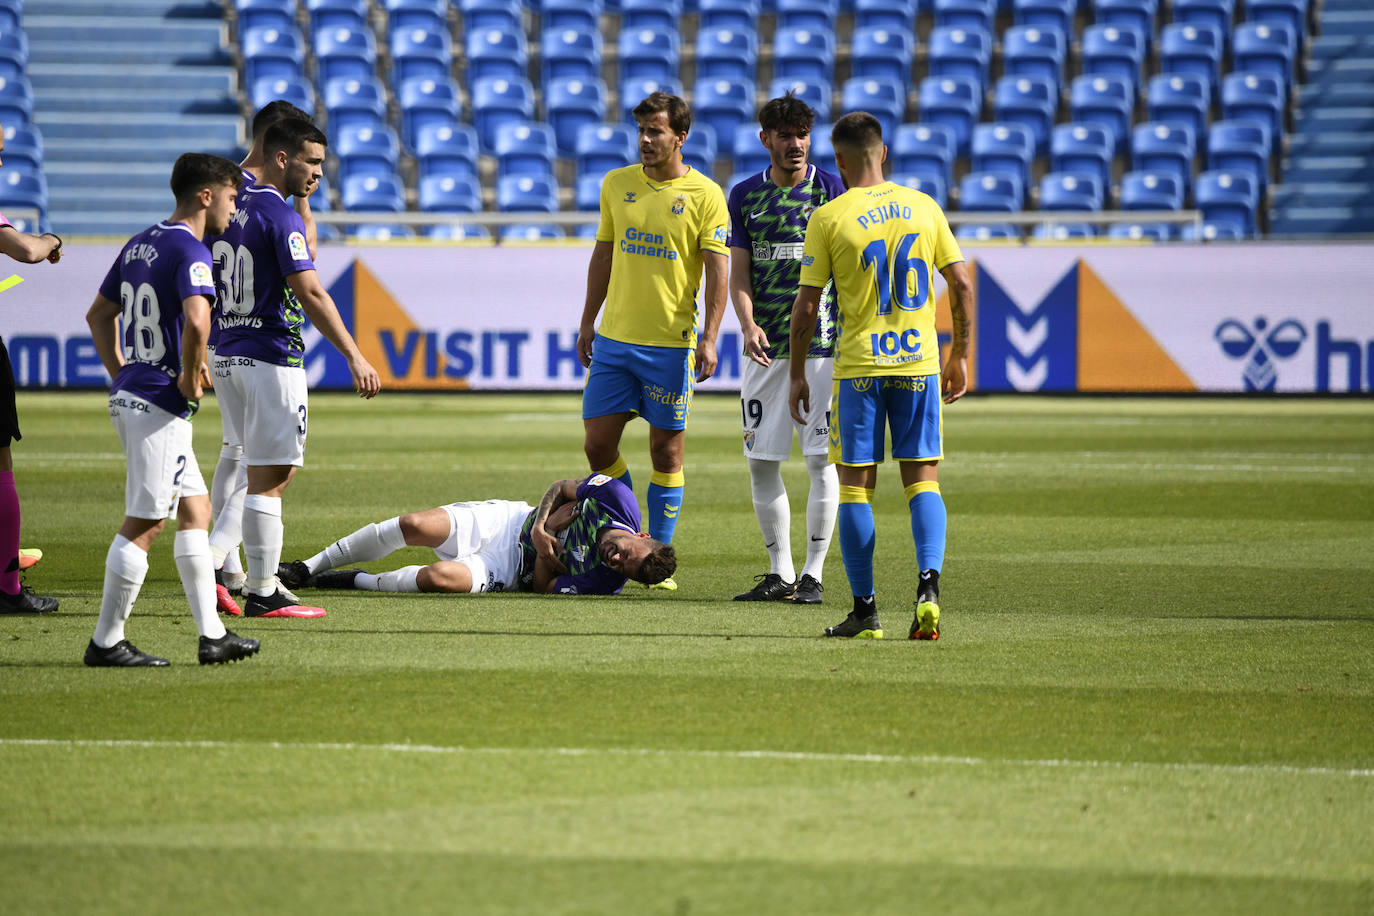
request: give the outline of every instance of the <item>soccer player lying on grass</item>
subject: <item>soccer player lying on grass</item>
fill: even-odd
[[[641,514],[632,490],[614,478],[597,473],[584,479],[569,479],[553,482],[536,508],[519,501],[493,500],[454,503],[365,526],[307,560],[282,564],[277,575],[287,587],[351,588],[389,592],[436,592],[465,593],[527,591],[556,594],[616,594],[628,578],[650,585],[671,577],[676,567],[675,549],[641,532]],[[375,575],[345,565],[379,559],[407,546],[429,546],[440,559],[426,566],[411,566]]]

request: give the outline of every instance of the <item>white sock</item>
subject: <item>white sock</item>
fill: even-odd
[[[835,525],[839,498],[839,488],[837,470],[826,455],[811,455],[805,457],[811,481],[807,505],[807,553],[802,575],[809,575],[818,582],[822,581],[824,564],[832,538]]]
[[[216,468],[212,488],[213,530],[210,536],[210,544],[215,567],[230,573],[240,573],[244,571],[239,558],[239,546],[243,539],[243,520],[247,486],[246,466],[241,459],[241,447],[224,446]],[[222,501],[218,509],[214,509],[215,490],[220,490]],[[228,455],[231,451],[239,457],[231,459]]]
[[[770,572],[777,574],[785,581],[792,582],[796,579],[790,551],[790,506],[781,473],[781,462],[749,459],[748,463],[753,503],[770,564]]]
[[[147,553],[121,535],[116,535],[107,553],[105,578],[100,611],[93,639],[99,648],[108,648],[125,638],[124,625],[130,614],[148,570]]]
[[[400,518],[396,517],[380,523],[370,524],[331,544],[318,554],[305,561],[308,569],[312,575],[322,571],[380,559],[406,546],[400,523]]]
[[[403,593],[416,593],[420,591],[417,581],[418,572],[425,567],[414,565],[379,574],[359,573],[355,580],[355,588],[363,590]]]
[[[251,593],[263,596],[273,594],[276,586],[275,578],[280,560],[284,536],[284,528],[281,516],[282,502],[281,497],[271,497],[261,494],[246,494],[243,515],[244,548],[247,559],[248,588]]]
[[[214,639],[222,637],[226,631],[218,616],[213,564],[209,546],[208,532],[203,529],[177,530],[174,541],[174,557],[180,578],[199,634]]]

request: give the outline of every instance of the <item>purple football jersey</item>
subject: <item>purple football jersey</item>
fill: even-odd
[[[238,210],[227,231],[210,243],[214,257],[215,283],[219,294],[217,356],[242,356],[281,366],[302,367],[304,350],[301,331],[306,316],[286,280],[290,275],[315,268],[309,253],[302,218],[270,184],[246,187],[237,198]]]
[[[220,307],[217,299],[213,306],[211,327],[208,344],[211,351],[215,350],[217,346],[220,332]],[[237,199],[242,200],[243,192],[256,184],[257,179],[250,171],[241,168],[241,188]]]
[[[616,594],[626,582],[626,578],[606,565],[598,550],[597,537],[605,528],[616,528],[635,533],[641,531],[641,517],[637,501],[632,491],[617,479],[602,475],[592,475],[580,483],[576,491],[577,514],[566,532],[564,560],[569,572],[556,578],[553,591],[558,594]],[[521,561],[521,590],[530,590],[536,556],[530,533],[534,515],[533,511],[525,522],[520,535]]]
[[[121,390],[137,395],[176,416],[187,417],[193,409],[176,385],[181,366],[180,342],[184,326],[183,299],[199,295],[214,301],[210,251],[186,224],[163,221],[130,239],[101,284],[99,294],[122,306],[122,347],[125,363],[114,380],[111,391]]]

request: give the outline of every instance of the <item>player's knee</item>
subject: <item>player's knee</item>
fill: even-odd
[[[408,545],[414,545],[421,536],[423,529],[423,513],[416,512],[400,516],[399,523],[402,535]]]
[[[417,574],[416,583],[421,592],[464,593],[470,591],[471,575],[464,575],[465,570],[460,568],[460,564],[451,563],[437,563],[421,568]]]

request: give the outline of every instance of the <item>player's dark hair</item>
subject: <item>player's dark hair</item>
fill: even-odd
[[[691,110],[685,101],[677,96],[661,91],[654,91],[633,108],[632,114],[637,122],[660,112],[666,113],[669,125],[675,133],[684,134],[690,131],[692,120]]]
[[[263,149],[266,159],[272,159],[278,151],[285,151],[290,158],[300,152],[305,143],[313,142],[327,147],[328,142],[324,133],[308,120],[299,118],[287,118],[276,123],[267,129],[264,139]]]
[[[761,128],[766,131],[775,131],[786,128],[796,131],[809,132],[814,125],[817,114],[806,102],[797,97],[790,91],[783,96],[769,100],[759,111],[759,121]]]
[[[650,552],[641,564],[637,574],[635,580],[648,585],[658,584],[674,574],[677,565],[675,549],[670,545],[652,539]]]
[[[278,99],[264,105],[254,114],[251,124],[252,135],[254,139],[261,137],[270,126],[288,118],[294,118],[309,121],[313,120],[309,114],[291,103],[283,99]]]
[[[878,119],[870,113],[862,111],[854,111],[846,114],[836,121],[831,132],[832,146],[855,150],[867,150],[879,147],[883,144],[882,127]]]
[[[184,153],[178,157],[173,167],[170,180],[170,186],[178,204],[185,202],[205,188],[213,188],[232,185],[236,191],[242,188],[242,170],[237,164],[221,156],[203,153]]]

